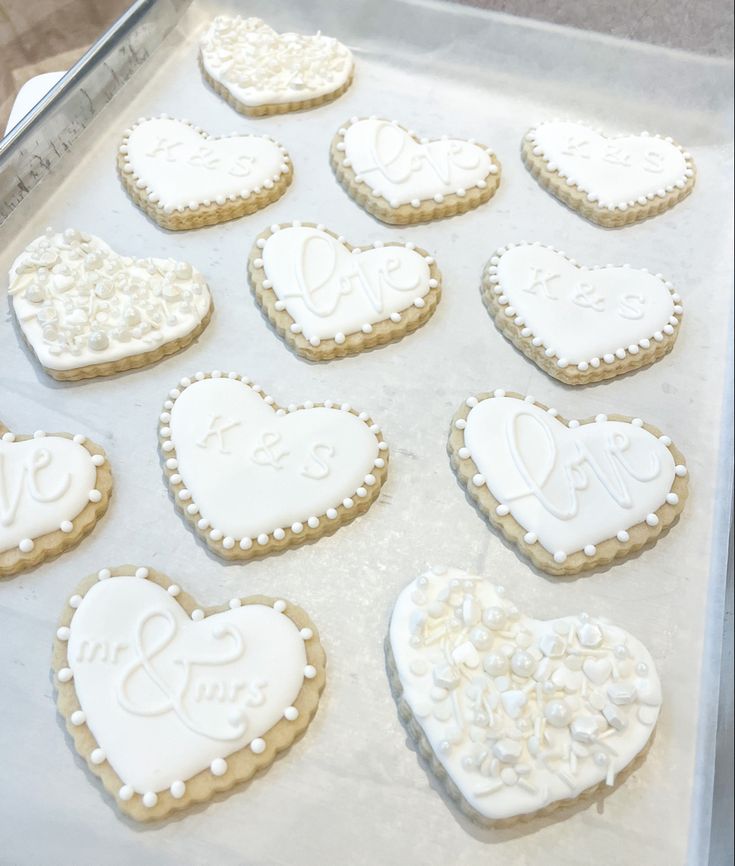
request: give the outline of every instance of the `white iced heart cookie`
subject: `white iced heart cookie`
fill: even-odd
[[[501,530],[539,568],[555,575],[572,574],[612,562],[653,542],[674,523],[684,506],[688,486],[685,460],[669,437],[640,419],[618,415],[568,421],[533,398],[499,390],[468,398],[453,418],[448,447],[452,464],[470,496],[493,525]]]
[[[691,155],[671,139],[648,134],[608,136],[582,123],[555,120],[540,124],[529,131],[523,140],[522,155],[527,167],[543,186],[567,205],[597,224],[614,227],[631,223],[666,211],[691,192],[695,181],[695,169]]]
[[[156,258],[137,259],[117,254],[101,239],[73,229],[59,233],[49,232],[33,241],[13,263],[9,276],[9,294],[22,334],[46,372],[57,380],[74,380],[107,375],[150,364],[189,345],[206,327],[212,313],[212,300],[204,277],[188,263]]]
[[[107,508],[112,486],[112,477],[103,449],[81,435],[49,434],[39,431],[30,436],[12,433],[0,422],[0,577],[8,576],[30,568],[74,546],[92,530]]]
[[[189,229],[221,222],[255,212],[281,197],[291,182],[293,173],[290,158],[285,148],[269,136],[234,134],[216,138],[186,121],[164,116],[141,119],[125,132],[118,154],[118,167],[124,186],[135,203],[162,226],[171,229]]]
[[[316,711],[324,680],[325,657],[315,628],[302,610],[284,601],[259,596],[232,599],[226,606],[204,610],[161,574],[143,567],[104,568],[81,583],[68,601],[57,629],[53,658],[59,710],[79,752],[124,813],[137,820],[158,819],[248,779],[267,766],[305,730]]]
[[[490,149],[471,140],[443,138],[432,140],[418,137],[395,122],[372,117],[362,118],[354,117],[340,129],[332,141],[330,159],[337,178],[351,197],[371,214],[386,223],[402,225],[447,217],[465,212],[489,200],[495,193],[500,182],[500,165]]]
[[[387,475],[388,449],[376,424],[364,413],[359,414],[347,404],[334,403],[291,405],[283,409],[246,377],[216,371],[184,379],[170,393],[161,416],[160,439],[165,471],[176,506],[213,551],[227,559],[247,559],[292,547],[330,533],[366,511],[375,500]]]
[[[534,619],[508,600],[503,588],[457,569],[438,568],[420,576],[402,591],[392,613],[387,651],[389,677],[403,719],[434,774],[463,811],[479,823],[496,826],[556,809],[559,805],[619,781],[637,766],[651,738],[661,707],[661,687],[651,655],[640,642],[617,626],[584,614],[549,620]]]
[[[314,107],[334,99],[343,93],[351,83],[354,65],[352,55],[348,48],[334,38],[322,34],[306,35],[291,33],[279,34],[259,19],[220,15],[213,20],[200,44],[200,62],[206,81],[237,111],[250,115],[274,114]]]
[[[680,296],[663,276],[627,266],[582,267],[563,253],[538,243],[519,243],[498,249],[488,263],[483,274],[483,298],[500,331],[547,373],[569,384],[583,384],[609,378],[651,363],[661,358],[673,348],[683,310]]]
[[[412,243],[378,242],[369,246],[355,247],[322,226],[297,222],[273,226],[259,235],[252,249],[249,261],[249,277],[258,302],[277,331],[295,351],[311,360],[324,360],[351,354],[398,339],[422,325],[433,313],[441,295],[441,275],[433,258]]]

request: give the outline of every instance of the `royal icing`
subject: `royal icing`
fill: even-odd
[[[463,435],[464,443],[458,454],[460,459],[471,459],[478,470],[471,482],[475,488],[486,487],[498,503],[497,516],[511,515],[524,530],[526,544],[540,544],[560,564],[578,550],[592,557],[598,544],[611,538],[625,544],[629,539],[629,528],[644,522],[653,528],[660,523],[656,511],[666,504],[678,504],[678,496],[671,490],[677,477],[686,475],[686,467],[676,464],[671,450],[672,442],[666,435],[658,438],[644,428],[641,419],[609,420],[603,415],[597,416],[594,423],[560,422],[554,410],[547,410],[535,404],[532,398],[516,398],[499,391],[487,399],[468,398],[469,414],[455,423]]]
[[[497,821],[535,812],[559,801],[573,798],[601,783],[613,785],[616,778],[645,748],[656,724],[661,706],[661,687],[651,655],[639,641],[619,627],[586,614],[542,621],[527,615],[507,598],[503,587],[456,569],[437,568],[420,576],[403,590],[395,605],[390,626],[390,648],[400,684],[400,699],[406,703],[436,759],[474,812],[482,818]]]
[[[601,208],[620,211],[664,197],[676,189],[683,189],[693,176],[693,165],[690,154],[674,143],[672,139],[647,134],[608,136],[581,123],[555,120],[539,124],[527,134],[527,140],[533,145],[532,154],[545,159],[547,171],[557,172],[568,184],[587,194],[587,199]]]
[[[351,167],[357,183],[364,182],[370,189],[373,196],[384,198],[392,208],[407,204],[417,207],[429,199],[441,204],[445,196],[455,194],[463,197],[472,188],[486,188],[489,176],[498,174],[498,168],[492,158],[492,152],[470,140],[442,138],[437,140],[419,139],[395,122],[372,117],[362,119],[353,117],[348,127],[338,130],[342,139],[337,145],[345,166]]]
[[[250,107],[306,101],[331,94],[347,83],[353,71],[353,58],[348,48],[333,38],[318,33],[313,36],[290,33],[279,34],[259,19],[220,15],[213,20],[201,43],[201,60],[207,74],[226,88],[238,102]]]
[[[60,628],[56,636],[66,644],[66,666],[56,671],[60,683],[72,681],[80,709],[71,715],[71,725],[86,724],[97,743],[88,756],[94,765],[107,762],[122,782],[118,795],[124,801],[138,794],[147,808],[155,805],[161,791],[169,791],[176,800],[183,796],[188,781],[202,770],[218,777],[228,772],[227,757],[247,747],[257,755],[265,750],[269,732],[282,718],[293,722],[298,716],[295,704],[306,678],[313,678],[317,671],[308,662],[305,644],[312,636],[310,628],[301,630],[287,614],[287,603],[243,604],[236,598],[225,611],[208,615],[198,608],[189,616],[175,598],[179,591],[175,584],[165,588],[149,580],[147,568],[132,569],[127,574],[112,576],[109,568],[99,571],[99,579],[83,596],[75,595],[69,601],[75,610],[69,626]]]
[[[266,189],[270,189],[291,171],[289,154],[281,145],[268,136],[234,134],[229,136],[216,138],[182,120],[162,116],[139,121],[125,133],[119,152],[123,155],[122,170],[140,190],[144,190],[150,202],[159,206],[167,213],[195,209],[202,205],[224,205],[228,200],[245,199]]]
[[[42,365],[49,370],[66,371],[92,365],[102,364],[153,351],[166,344],[183,338],[199,326],[210,310],[211,298],[204,278],[188,263],[156,258],[136,259],[119,255],[97,237],[68,228],[62,234],[49,231],[32,242],[13,263],[9,277],[13,308],[23,333]]]
[[[424,307],[424,297],[439,284],[429,271],[433,259],[416,251],[414,244],[375,244],[373,249],[347,248],[343,240],[319,228],[294,225],[275,227],[269,237],[258,242],[261,252],[254,262],[254,267],[264,269],[264,288],[272,288],[278,299],[275,309],[285,309],[293,319],[292,332],[300,333],[316,347],[324,338],[344,342],[345,335],[359,332],[370,333],[373,324],[386,320],[400,321],[400,313],[411,306]]]
[[[67,437],[44,434],[41,430],[28,439],[16,439],[15,435],[6,431],[0,438],[0,553],[16,548],[23,553],[30,553],[41,536],[59,530],[70,534],[74,528],[74,521],[90,502],[99,502],[103,496],[97,488],[97,469],[105,463],[105,458],[100,454],[93,455],[84,445],[84,436]]]
[[[203,373],[183,381],[171,393],[162,413],[160,435],[167,468],[175,471],[169,478],[188,514],[196,517],[198,528],[230,550],[237,545],[243,550],[283,539],[287,529],[300,536],[306,526],[313,528],[338,517],[337,508],[351,509],[378,482],[373,472],[384,467],[387,447],[366,414],[355,415],[347,404],[326,403],[317,407],[312,403],[280,409],[274,408],[274,401],[244,377],[215,371],[208,379]]]
[[[683,310],[680,297],[662,275],[625,266],[583,267],[552,248],[536,243],[520,243],[499,249],[486,267],[486,276],[498,303],[519,328],[521,335],[529,339],[561,368],[574,365],[583,371],[624,359],[627,354],[635,354],[673,334]]]

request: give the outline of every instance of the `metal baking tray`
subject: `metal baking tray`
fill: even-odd
[[[126,254],[186,258],[206,275],[215,298],[215,318],[194,346],[150,368],[104,380],[62,385],[45,377],[24,348],[9,314],[1,320],[0,418],[14,430],[82,430],[107,448],[117,483],[109,513],[77,550],[0,585],[3,793],[1,862],[12,864],[352,864],[475,864],[496,858],[507,864],[707,863],[710,835],[727,548],[732,497],[732,180],[731,63],[422,0],[309,2],[143,0],[137,3],[0,146],[1,269],[47,225],[92,230]],[[493,833],[473,827],[442,799],[411,750],[389,691],[382,648],[393,600],[404,584],[430,563],[450,563],[503,581],[510,597],[540,617],[587,610],[614,620],[647,644],[660,670],[666,700],[653,747],[641,769],[621,787],[589,806]],[[138,827],[120,817],[71,747],[56,711],[49,662],[51,639],[61,606],[78,579],[103,566],[129,562],[161,568],[206,605],[248,592],[281,595],[302,604],[320,627],[329,659],[327,687],[318,714],[303,740],[250,785],[155,827]],[[176,514],[161,478],[155,424],[166,393],[183,375],[214,368],[238,370],[256,379],[280,401],[346,399],[378,420],[392,449],[389,479],[379,501],[357,522],[320,542],[254,563],[226,565],[209,555]],[[468,505],[449,467],[445,448],[449,419],[462,398],[495,386],[531,393],[571,418],[616,411],[645,418],[670,433],[688,458],[692,494],[679,524],[650,551],[590,576],[562,582],[534,571]],[[602,384],[572,390],[546,376],[501,338],[481,305],[479,286],[482,264],[497,245],[524,238],[551,243],[586,263],[625,262],[665,273],[682,292],[686,312],[676,349],[651,368]],[[290,353],[262,319],[245,281],[246,257],[253,238],[265,225],[294,218],[324,223],[357,244],[390,237],[415,241],[434,254],[444,274],[444,297],[431,321],[399,343],[346,360],[311,365]],[[133,205],[115,177],[115,150],[123,130],[135,118],[162,112],[190,119],[212,132],[266,131],[284,143],[294,157],[295,183],[281,200],[260,213],[227,224],[176,234],[161,230]],[[688,145],[698,165],[694,194],[667,214],[644,223],[611,232],[588,223],[543,192],[520,163],[520,137],[534,121],[554,115],[581,117],[608,129],[661,131]],[[350,200],[333,178],[328,161],[329,138],[347,117],[376,112],[431,136],[447,133],[476,138],[494,147],[504,168],[500,190],[488,205],[447,221],[400,229],[380,225]],[[356,81],[343,98],[313,111],[262,119],[243,119],[203,83],[197,64],[198,35],[214,13],[231,10],[262,17],[280,30],[325,31],[350,45],[357,59]]]

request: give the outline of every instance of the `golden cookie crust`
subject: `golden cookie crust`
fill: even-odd
[[[470,398],[461,405],[452,419],[447,447],[451,465],[469,497],[492,527],[496,529],[539,569],[554,576],[563,577],[582,574],[625,558],[639,550],[651,546],[674,525],[683,510],[688,494],[688,478],[684,456],[672,441],[668,446],[676,465],[684,467],[684,475],[676,474],[670,491],[679,498],[675,505],[664,503],[655,512],[658,522],[654,527],[643,521],[627,528],[628,539],[623,542],[614,536],[598,543],[594,554],[590,557],[581,550],[568,554],[564,562],[560,563],[538,542],[529,544],[524,538],[528,530],[516,521],[512,514],[498,515],[497,510],[500,503],[493,495],[486,484],[477,487],[471,479],[480,472],[472,457],[462,457],[459,452],[465,447],[464,427],[469,414],[474,405],[494,396],[502,396],[525,400],[525,396],[517,392],[503,391],[491,393],[482,393]],[[641,422],[642,427],[658,439],[664,435],[656,426]],[[611,413],[607,418],[611,421],[633,422],[633,417]],[[557,413],[553,420],[569,427],[569,421]],[[596,423],[593,416],[578,421],[579,426]],[[532,404],[548,412],[549,406],[533,399]]]
[[[344,340],[338,343],[335,339],[322,339],[318,346],[313,346],[300,332],[295,333],[290,329],[296,323],[287,310],[277,308],[278,297],[269,284],[262,264],[261,253],[258,242],[267,240],[272,233],[271,229],[266,229],[258,235],[253,244],[248,261],[248,275],[252,291],[262,311],[278,334],[295,352],[311,361],[324,361],[356,354],[364,350],[387,344],[399,340],[418,329],[432,316],[442,295],[441,272],[430,254],[414,244],[389,241],[382,246],[409,247],[429,261],[430,278],[435,284],[424,297],[422,307],[411,306],[400,312],[400,322],[393,322],[388,318],[372,325],[371,333],[357,332],[344,335]],[[349,252],[357,248],[363,251],[374,249],[373,245],[356,246],[341,238],[334,232],[321,225],[307,222],[298,222],[300,226],[317,228],[341,242]],[[281,228],[290,224],[280,224]]]
[[[279,753],[286,750],[303,735],[317,711],[319,698],[325,684],[326,657],[315,625],[300,607],[288,603],[284,612],[299,629],[309,628],[314,636],[304,643],[308,664],[315,668],[317,674],[311,679],[305,679],[300,692],[293,704],[300,713],[294,721],[282,719],[268,731],[265,751],[257,755],[246,747],[227,756],[227,772],[219,777],[204,769],[186,781],[185,795],[177,800],[169,791],[158,792],[156,806],[147,808],[138,795],[127,801],[118,796],[123,782],[107,761],[95,765],[89,756],[99,746],[85,722],[76,726],[71,720],[72,714],[81,708],[72,679],[63,682],[58,678],[59,671],[67,666],[67,644],[56,635],[53,642],[52,660],[58,712],[65,720],[67,730],[79,755],[86,760],[88,768],[98,778],[121,812],[136,821],[147,822],[160,820],[173,813],[210,799],[215,793],[227,791],[239,784],[247,781],[271,765]],[[228,604],[205,608],[201,608],[190,595],[181,590],[174,599],[189,616],[197,608],[204,610],[205,616],[229,610]],[[166,575],[149,567],[147,579],[166,589],[173,584]],[[272,606],[277,599],[259,595],[240,598],[241,605],[258,604]],[[73,593],[82,596],[100,579],[96,573],[85,578]],[[67,602],[58,622],[58,628],[69,627],[75,609]],[[111,576],[135,574],[138,566],[124,565],[109,569]]]

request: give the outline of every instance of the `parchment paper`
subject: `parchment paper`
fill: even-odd
[[[207,276],[215,299],[215,317],[195,346],[146,370],[82,384],[59,385],[45,376],[22,346],[9,314],[0,324],[0,418],[14,430],[83,431],[107,448],[117,483],[109,513],[78,549],[25,575],[0,583],[2,793],[0,862],[11,864],[212,864],[356,866],[519,864],[700,864],[712,770],[711,739],[718,613],[730,494],[732,429],[725,374],[732,337],[730,64],[438,4],[415,2],[254,2],[195,3],[160,50],[82,136],[54,174],[36,189],[1,230],[0,270],[47,225],[79,227],[98,234],[127,255],[170,256],[190,261]],[[666,699],[656,738],[643,767],[618,790],[579,810],[496,833],[479,830],[455,812],[435,790],[408,743],[386,681],[382,648],[393,600],[405,583],[431,563],[454,564],[501,581],[517,604],[543,618],[584,610],[610,618],[647,643],[659,667]],[[304,738],[253,784],[157,827],[140,827],[120,818],[69,742],[55,708],[48,658],[57,615],[78,580],[101,567],[128,562],[159,567],[207,605],[252,592],[283,596],[304,605],[321,630],[329,659],[327,687],[317,717]],[[183,375],[216,368],[247,373],[283,403],[325,399],[346,400],[377,418],[392,449],[388,484],[366,517],[315,544],[248,565],[225,565],[208,554],[175,512],[161,477],[155,423],[166,393]],[[652,550],[593,575],[563,582],[535,572],[487,526],[466,500],[449,466],[445,449],[449,418],[465,396],[499,386],[532,394],[570,418],[617,411],[649,420],[671,435],[688,458],[692,494],[679,524]],[[574,390],[548,378],[499,335],[482,305],[478,288],[482,265],[498,245],[523,238],[550,242],[585,263],[625,262],[665,273],[681,291],[686,310],[675,351],[652,367],[619,380]],[[264,226],[293,218],[325,223],[358,244],[391,237],[415,241],[434,253],[444,275],[444,296],[435,315],[421,330],[397,344],[348,359],[314,366],[291,354],[263,320],[246,285],[245,265],[252,239]],[[124,127],[135,118],[162,112],[187,118],[214,132],[267,131],[288,146],[295,164],[295,184],[276,205],[241,220],[192,232],[166,233],[133,206],[115,176],[115,149]],[[532,123],[555,115],[584,118],[614,131],[662,131],[690,147],[700,172],[693,195],[662,217],[612,232],[589,224],[541,190],[519,161],[520,138]],[[371,114],[391,117],[431,137],[445,133],[475,138],[494,146],[504,167],[501,188],[490,204],[451,220],[399,230],[380,225],[349,199],[333,178],[328,162],[328,141],[345,118]],[[350,44],[357,58],[356,80],[348,93],[328,107],[257,121],[240,117],[202,82],[196,60],[198,35],[211,14],[235,6],[284,30],[324,31]]]

